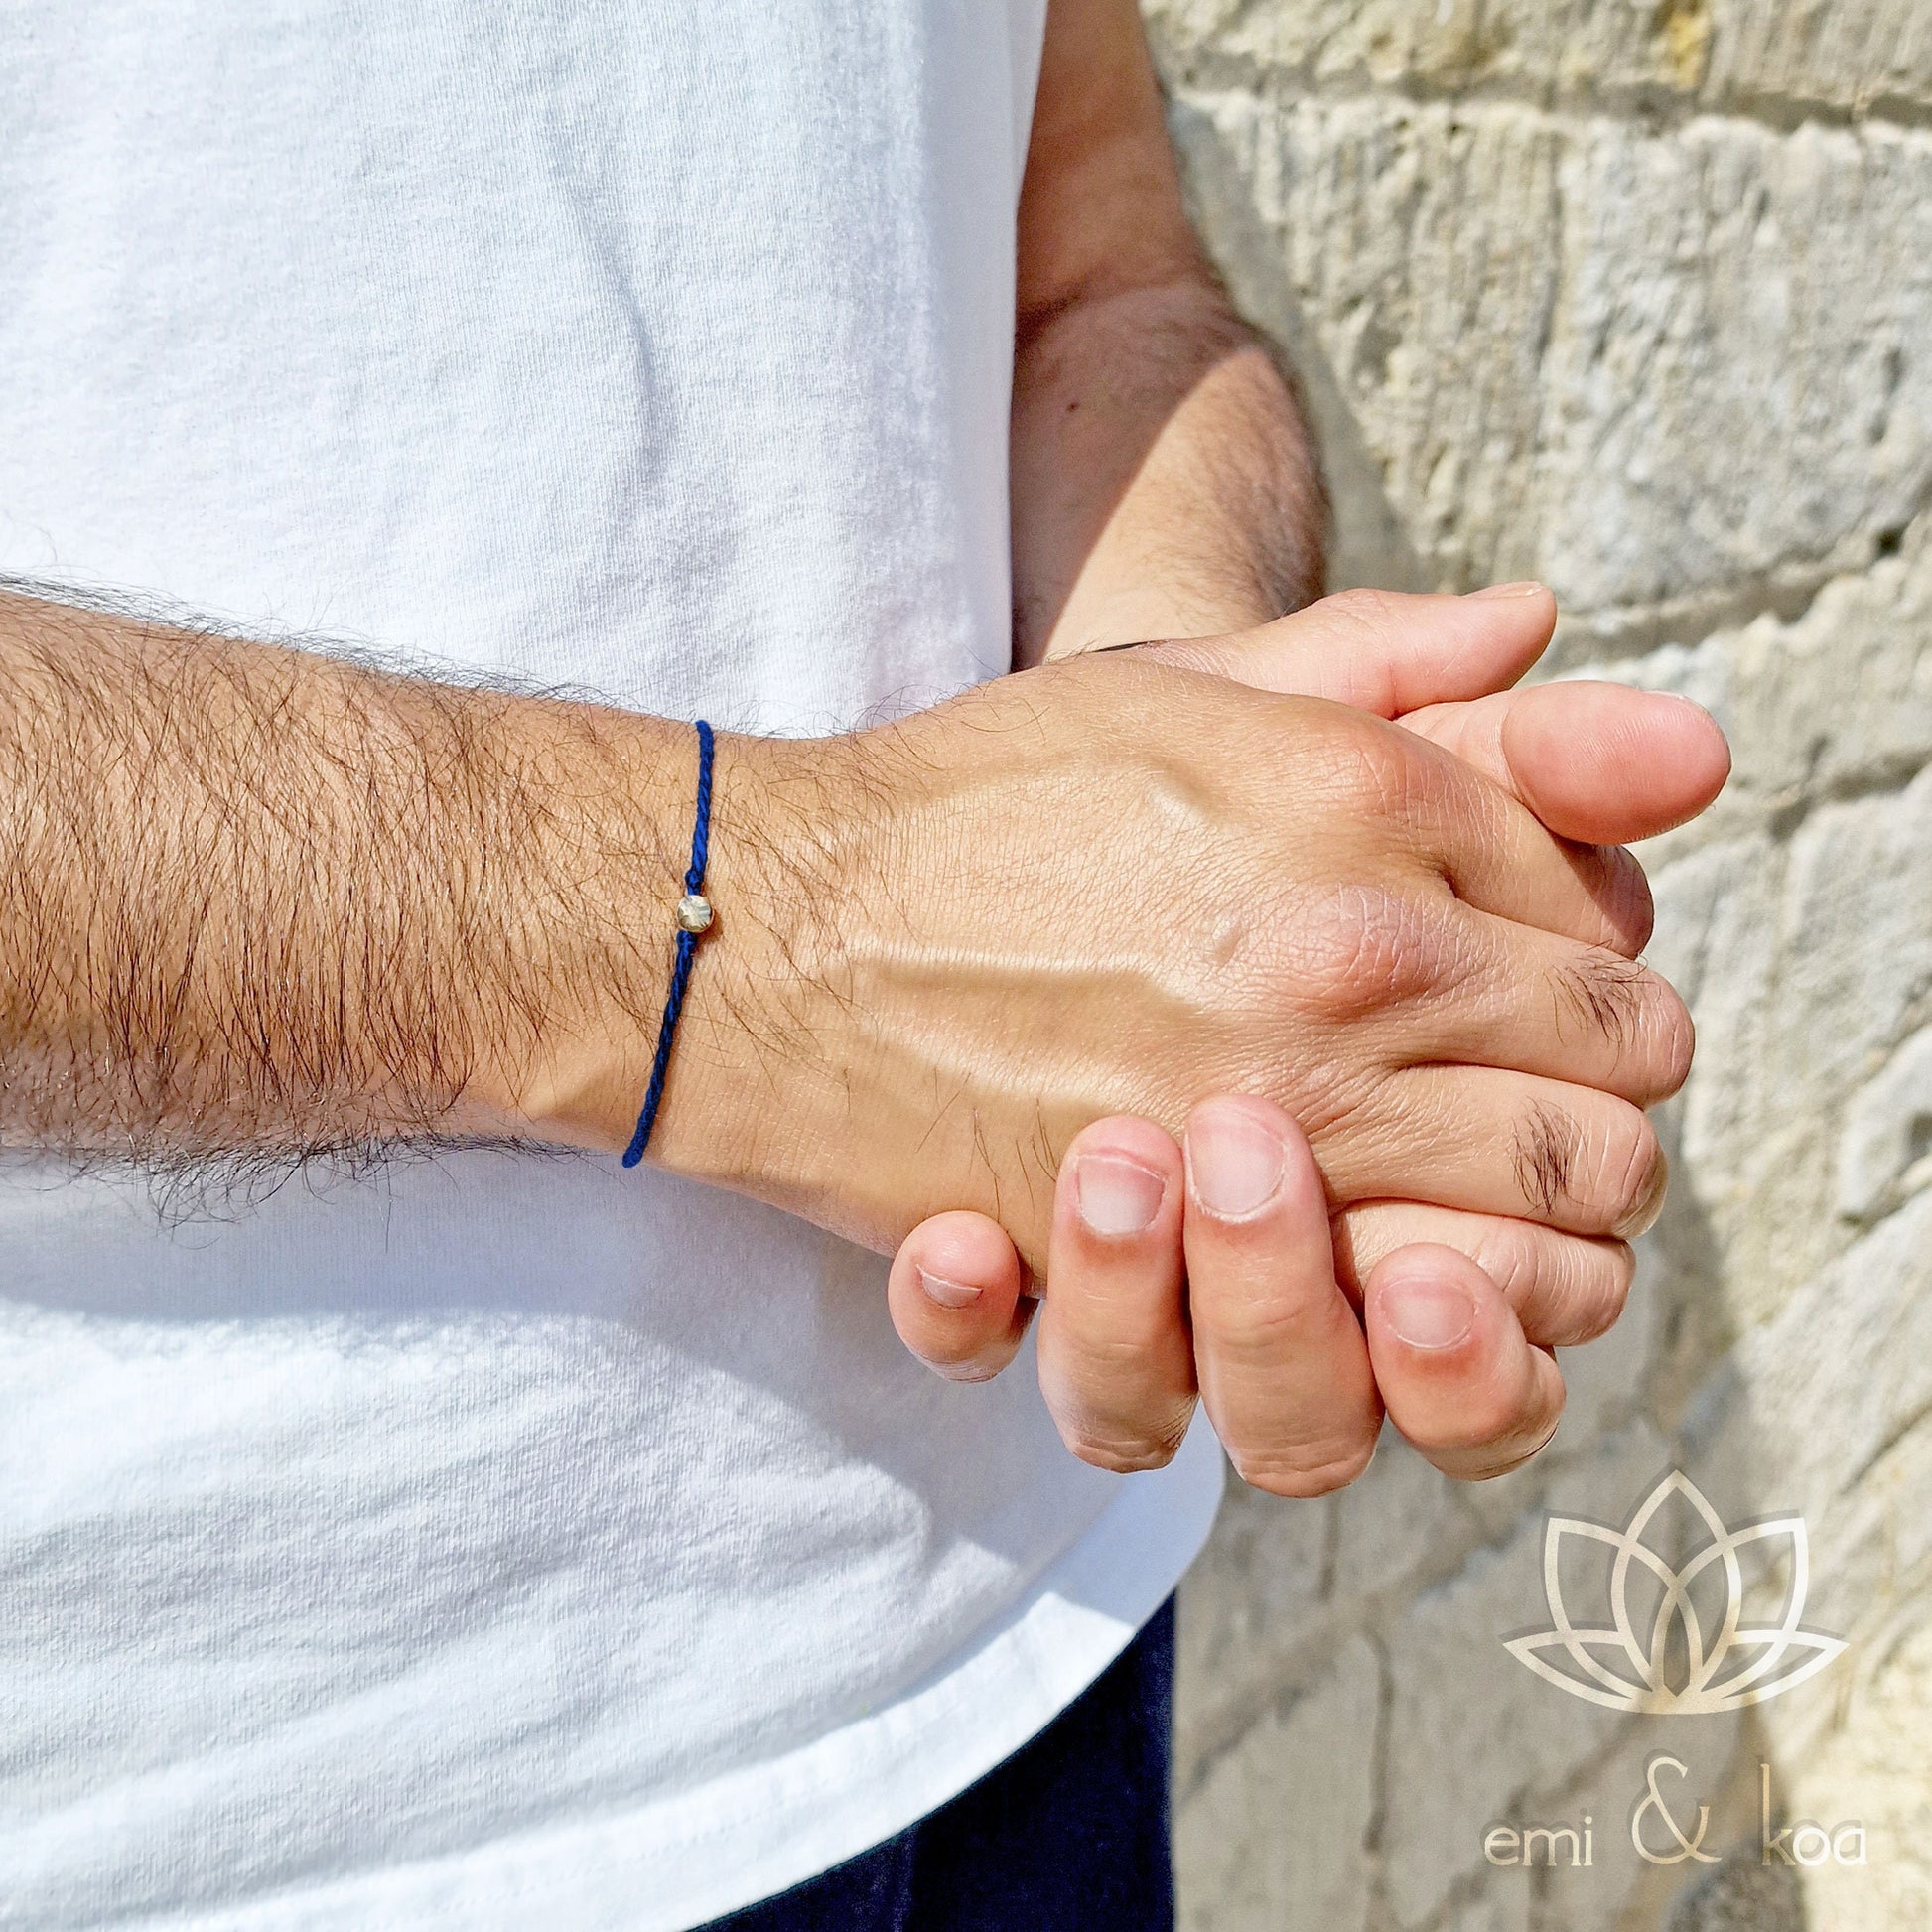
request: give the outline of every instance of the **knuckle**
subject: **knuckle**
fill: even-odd
[[[1358,1429],[1303,1443],[1266,1445],[1229,1444],[1227,1450],[1230,1463],[1245,1484],[1270,1494],[1305,1499],[1330,1494],[1349,1486],[1365,1472],[1373,1458],[1380,1430],[1374,1423]]]
[[[1389,594],[1376,588],[1356,587],[1333,594],[1321,601],[1321,611],[1344,626],[1359,629],[1369,634],[1382,635],[1397,624],[1398,617]]]
[[[1140,1445],[1093,1442],[1082,1439],[1069,1444],[1075,1456],[1081,1461],[1104,1471],[1121,1474],[1147,1472],[1166,1467],[1173,1459],[1175,1449],[1158,1445]]]
[[[1563,1035],[1566,1020],[1606,1044],[1625,1077],[1631,1094],[1652,1100],[1676,1091],[1688,1074],[1695,1036],[1687,1008],[1669,984],[1648,968],[1608,950],[1589,950],[1557,966],[1552,977],[1558,1004],[1558,1033]]]
[[[1516,1177],[1522,1194],[1534,1211],[1547,1218],[1574,1200],[1573,1181],[1582,1145],[1582,1134],[1573,1116],[1552,1102],[1536,1100],[1515,1127],[1513,1156]]]
[[[1633,953],[1639,952],[1649,941],[1655,925],[1655,902],[1645,870],[1632,854],[1620,847],[1604,848],[1604,876],[1599,899],[1621,945]]]
[[[1606,845],[1577,845],[1569,848],[1580,879],[1606,927],[1602,943],[1631,958],[1647,943],[1654,926],[1655,912],[1651,889],[1642,865],[1625,847]]]
[[[1458,1413],[1455,1435],[1457,1446],[1509,1454],[1541,1434],[1543,1418],[1525,1413],[1520,1393],[1494,1387],[1472,1395]]]
[[[1644,1220],[1660,1194],[1664,1172],[1663,1149],[1649,1120],[1634,1107],[1621,1107],[1607,1115],[1600,1130],[1600,1149],[1592,1165],[1602,1179],[1594,1194],[1611,1227],[1621,1232]]]
[[[1556,1432],[1552,1430],[1548,1436],[1524,1446],[1498,1449],[1467,1458],[1460,1458],[1449,1472],[1455,1480],[1470,1483],[1491,1482],[1523,1468],[1545,1449],[1553,1440]]]
[[[1606,1094],[1586,1126],[1564,1107],[1539,1098],[1515,1126],[1513,1157],[1518,1187],[1535,1216],[1565,1225],[1580,1214],[1590,1230],[1626,1234],[1647,1217],[1661,1195],[1665,1160],[1655,1130],[1640,1109]]]
[[[1150,640],[1134,647],[1134,654],[1138,657],[1174,668],[1218,676],[1229,675],[1229,645],[1224,639],[1204,637]]]
[[[1305,770],[1338,815],[1346,814],[1358,822],[1406,817],[1415,803],[1430,792],[1438,768],[1423,741],[1370,715],[1329,707],[1321,712],[1321,730],[1301,748]]]
[[[1483,1465],[1469,1479],[1484,1481],[1493,1480],[1523,1467],[1550,1447],[1560,1429],[1562,1406],[1559,1402],[1557,1412],[1533,1434],[1527,1434],[1522,1440],[1499,1448],[1495,1454],[1485,1458]]]
[[[1220,1299],[1209,1315],[1197,1317],[1203,1329],[1211,1324],[1214,1349],[1230,1369],[1263,1375],[1279,1372],[1281,1366],[1309,1349],[1312,1338],[1308,1305],[1290,1295],[1278,1294],[1265,1301]],[[1237,1240],[1254,1240],[1257,1229],[1238,1227],[1231,1231]]]
[[[1535,1338],[1549,1346],[1579,1345],[1599,1338],[1619,1321],[1628,1300],[1634,1274],[1634,1259],[1626,1243],[1602,1244],[1613,1251],[1596,1259],[1586,1280],[1566,1302],[1567,1320],[1546,1322]]]
[[[962,1384],[980,1384],[996,1379],[1008,1364],[1009,1355],[1004,1353],[997,1357],[974,1356],[946,1359],[929,1355],[923,1358],[927,1366],[946,1380]]]
[[[1266,1211],[1252,1221],[1218,1229],[1216,1255],[1198,1270],[1192,1285],[1193,1341],[1208,1344],[1227,1370],[1250,1375],[1265,1383],[1277,1381],[1287,1364],[1319,1361],[1335,1376],[1347,1375],[1362,1346],[1359,1326],[1339,1304],[1327,1279],[1285,1261],[1278,1245],[1280,1235]],[[1325,1201],[1314,1197],[1320,1182],[1311,1177],[1299,1211],[1326,1219]]]
[[[1562,1395],[1557,1396],[1554,1412],[1540,1403],[1526,1407],[1519,1391],[1493,1390],[1469,1395],[1459,1404],[1453,1423],[1410,1438],[1416,1447],[1428,1453],[1456,1456],[1463,1479],[1486,1480],[1524,1464],[1551,1440],[1562,1409]]]
[[[1696,1050],[1696,1030],[1693,1018],[1683,1000],[1669,984],[1659,979],[1657,983],[1665,996],[1661,1002],[1663,1039],[1661,1049],[1660,1086],[1654,1098],[1667,1098],[1680,1090],[1689,1076]]]
[[[1293,920],[1282,963],[1290,994],[1302,1007],[1338,1022],[1354,1021],[1422,997],[1466,970],[1447,932],[1440,908],[1419,903],[1405,895],[1372,885],[1351,885],[1334,892]]]
[[[1487,1222],[1473,1244],[1470,1258],[1485,1272],[1511,1307],[1520,1311],[1546,1288],[1549,1271],[1545,1240],[1529,1223],[1500,1219]]]
[[[1643,968],[1613,952],[1590,950],[1560,963],[1553,971],[1553,984],[1559,1003],[1559,1032],[1566,1021],[1605,1039],[1618,1051],[1627,1051],[1640,1035],[1644,1025],[1647,984],[1651,975]]]
[[[1621,1316],[1631,1285],[1635,1262],[1627,1243],[1556,1232],[1521,1222],[1498,1221],[1485,1228],[1472,1247],[1471,1258],[1486,1272],[1517,1314],[1531,1343],[1547,1347],[1580,1345],[1605,1333]]]

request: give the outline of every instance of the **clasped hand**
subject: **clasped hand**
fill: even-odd
[[[1065,872],[1060,912],[1093,940],[1079,972],[1119,982],[1110,1028],[1116,1052],[1167,1035],[1156,1081],[1169,1112],[1113,1113],[1079,1127],[1058,1157],[1045,1235],[1029,1238],[1030,1213],[941,1212],[902,1243],[890,1278],[893,1314],[906,1345],[945,1375],[982,1380],[1006,1367],[1041,1295],[1036,1355],[1043,1394],[1074,1452],[1113,1470],[1154,1467],[1173,1455],[1200,1398],[1243,1477],[1278,1494],[1314,1495],[1352,1480],[1367,1463],[1384,1414],[1441,1469],[1462,1478],[1497,1474],[1532,1455],[1556,1429],[1564,1392],[1553,1349],[1598,1336],[1619,1314],[1633,1269],[1627,1238],[1656,1212],[1664,1166],[1640,1108],[1676,1090],[1690,1063],[1689,1016],[1663,980],[1632,961],[1649,936],[1650,901],[1639,868],[1618,846],[1691,817],[1722,787],[1729,758],[1713,720],[1685,701],[1586,682],[1507,690],[1549,640],[1554,603],[1536,587],[1469,599],[1345,596],[1239,637],[1155,645],[1080,669],[1210,757],[1199,775],[1153,777],[1154,809],[1131,833],[1169,892],[1126,931]],[[1202,676],[1355,706],[1360,724],[1303,714],[1271,744],[1265,719],[1201,716]],[[1265,840],[1217,875],[1209,828],[1228,797],[1280,820],[1272,865]],[[1069,985],[1061,1045],[1074,1050],[1089,1019]],[[1079,861],[1041,828],[1035,863]]]

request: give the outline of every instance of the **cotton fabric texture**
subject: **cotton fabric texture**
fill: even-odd
[[[1100,1677],[1024,1748],[954,1799],[883,1844],[791,1890],[713,1923],[703,1932],[1174,1932],[1170,1804],[1174,1611],[1171,1598]]]
[[[905,1358],[888,1324],[883,1262],[771,1210],[618,1162],[474,1152],[351,1180],[299,1174],[266,1198],[159,1215],[146,1180],[10,1163],[0,1174],[0,1920],[20,1932],[86,1927],[673,1930],[767,1896],[897,1832],[1022,1744],[1094,1678],[1163,1599],[1207,1531],[1222,1465],[1202,1431],[1169,1472],[1121,1479],[1079,1465],[1059,1447],[1025,1360],[990,1388],[945,1387]],[[298,643],[327,637],[406,663],[514,674],[724,728],[814,734],[918,705],[1008,666],[1007,467],[1015,207],[1041,35],[1041,0],[430,1],[13,0],[0,47],[0,571]]]

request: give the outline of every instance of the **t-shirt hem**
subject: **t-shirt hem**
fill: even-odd
[[[1225,1473],[1220,1448],[1202,1417],[1168,1469],[1125,1478],[1092,1526],[1043,1573],[1021,1601],[972,1645],[882,1708],[787,1752],[637,1808],[513,1836],[435,1860],[382,1868],[226,1907],[141,1918],[138,1932],[351,1932],[404,1923],[417,1932],[682,1932],[798,1884],[886,1840],[947,1801],[1023,1746],[1102,1673],[1165,1599],[1206,1540],[1220,1501]]]

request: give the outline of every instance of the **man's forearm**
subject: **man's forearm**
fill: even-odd
[[[1293,395],[1265,345],[1235,315],[1205,272],[1164,285],[1113,291],[1059,310],[1023,336],[1016,363],[1013,468],[1017,664],[1148,637],[1213,634],[1267,621],[1320,595],[1326,510],[1313,452]]]
[[[1012,472],[1017,666],[1111,643],[1225,632],[1272,620],[1319,596],[1326,509],[1311,443],[1290,389],[1259,337],[1236,316],[1187,218],[1152,63],[1134,0],[1051,0],[1019,217]]]
[[[0,1141],[161,1160],[238,1152],[298,1155],[410,1137],[529,1133],[603,1144],[627,1105],[613,1083],[633,1078],[656,1013],[690,784],[689,734],[627,713],[388,676],[321,654],[215,638],[8,594],[0,614]]]

